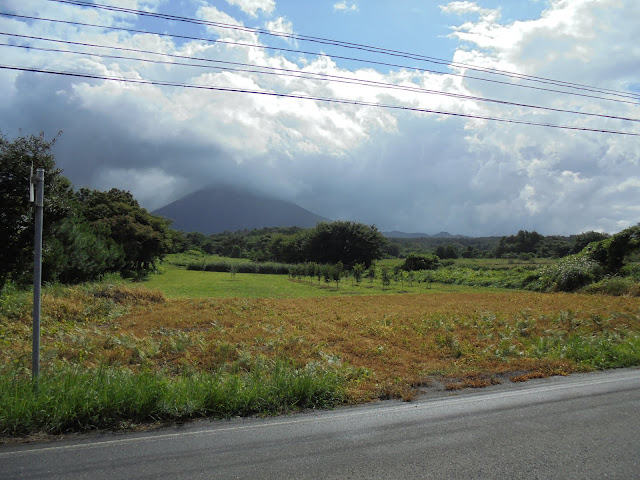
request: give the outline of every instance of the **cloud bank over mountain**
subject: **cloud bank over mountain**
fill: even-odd
[[[76,187],[129,189],[148,209],[155,209],[187,193],[216,182],[246,187],[294,202],[325,217],[375,223],[382,230],[449,232],[471,235],[511,234],[520,229],[562,234],[591,230],[618,231],[640,221],[640,143],[637,137],[531,126],[412,111],[252,94],[103,81],[0,69],[0,87],[6,96],[0,104],[0,129],[6,136],[43,131],[49,137],[64,131],[56,146],[56,159]],[[183,38],[0,16],[2,31],[90,44],[111,45],[190,58],[163,57],[167,61],[202,65],[191,67],[114,58],[124,53],[105,50],[112,58],[2,47],[3,64],[69,71],[90,71],[101,75],[302,96],[338,98],[487,117],[512,118],[531,122],[640,133],[639,123],[417,92],[416,88],[613,116],[640,118],[638,99],[624,103],[598,100],[599,93],[587,92],[591,97],[555,93],[539,89],[570,90],[554,84],[535,84],[538,88],[514,88],[469,77],[485,77],[526,86],[532,82],[471,71],[465,64],[640,94],[640,53],[635,36],[640,4],[634,0],[551,0],[536,18],[508,19],[482,2],[451,2],[438,8],[457,46],[450,67],[422,62],[419,67],[447,74],[346,61],[337,57],[366,55],[240,29],[195,25],[180,26]],[[268,0],[230,0],[218,2],[182,2],[190,7],[174,14],[240,27],[257,25],[286,33],[298,32],[287,12],[289,2]],[[11,13],[160,32],[177,27],[177,22],[169,23],[134,15],[43,1],[7,0],[5,8]],[[329,76],[403,85],[409,90],[383,89],[326,80]],[[165,12],[171,7],[168,1],[109,2],[129,8]],[[357,6],[350,22],[366,15],[366,3],[338,2],[346,7]],[[396,64],[419,65],[408,59],[368,55],[376,60]],[[45,47],[42,41],[3,36],[3,41]],[[323,82],[285,73],[293,70],[325,75]],[[87,47],[48,43],[47,48],[96,51]],[[238,64],[277,68],[279,75],[255,73],[259,69]],[[415,46],[412,51],[429,56],[428,44]],[[326,55],[302,55],[286,49],[322,52]],[[130,53],[125,55],[151,59],[149,54]],[[342,15],[332,1],[326,9]],[[403,35],[391,30],[384,35]]]

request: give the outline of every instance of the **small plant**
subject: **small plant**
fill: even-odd
[[[239,271],[239,267],[237,263],[233,263],[231,264],[230,265],[229,271],[230,273],[232,278],[235,278],[235,276],[238,272]]]
[[[381,280],[383,288],[383,289],[387,289],[389,287],[391,280],[391,274],[388,267],[384,266],[381,270]]]
[[[359,263],[355,265],[354,266],[352,270],[353,277],[356,283],[356,284],[360,284],[365,269],[364,264],[360,263]]]
[[[373,284],[374,279],[376,278],[376,267],[373,265],[371,265],[367,271],[365,275],[367,279],[368,279],[370,284]]]

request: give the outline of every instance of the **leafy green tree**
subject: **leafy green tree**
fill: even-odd
[[[625,258],[631,253],[640,249],[640,224],[626,229],[610,237],[600,241],[588,244],[580,254],[585,255],[599,263],[605,269],[606,273],[614,274],[618,273],[625,263]]]
[[[542,235],[534,231],[530,232],[525,230],[521,230],[514,236],[505,236],[501,238],[499,243],[494,252],[495,257],[499,258],[507,254],[532,253],[536,253],[537,248],[544,238]]]
[[[391,274],[388,267],[385,266],[381,268],[381,281],[384,289],[388,288],[390,284],[391,280]]]
[[[406,258],[404,264],[400,267],[407,271],[429,270],[438,268],[440,260],[438,256],[431,254],[422,255],[414,254],[409,254]]]
[[[71,184],[67,178],[61,175],[61,170],[56,167],[54,157],[51,150],[58,137],[49,140],[45,139],[44,134],[24,136],[9,140],[0,132],[0,291],[9,277],[18,282],[26,282],[30,280],[33,267],[34,224],[33,207],[29,202],[29,178],[32,165],[34,173],[37,168],[45,168],[44,197],[43,253],[46,257],[55,226],[70,214],[73,207],[73,192]],[[45,271],[42,278],[46,278]]]
[[[581,233],[573,238],[573,244],[570,253],[575,254],[580,252],[589,244],[593,242],[598,242],[609,238],[609,234],[591,231]]]
[[[403,271],[401,267],[402,266],[397,265],[393,267],[392,272],[392,277],[394,281],[396,284],[400,282],[402,282],[402,288],[403,286],[404,280]]]
[[[468,245],[466,250],[462,252],[461,256],[468,259],[471,258],[476,258],[477,255],[478,257],[478,252],[476,248],[474,246],[470,245]]]
[[[333,268],[330,264],[326,264],[322,266],[322,275],[326,283],[328,283],[332,280],[333,276]]]
[[[119,271],[124,261],[124,252],[121,246],[117,245],[112,239],[96,234],[88,223],[77,217],[73,217],[64,220],[53,228],[54,235],[48,240],[47,254],[43,259],[43,272],[47,274],[43,277],[48,281],[59,281],[65,283],[74,283],[96,279],[108,272]]]
[[[357,285],[361,282],[362,278],[365,268],[364,264],[360,263],[356,264],[355,264],[352,270],[353,277]]]
[[[304,254],[307,259],[320,263],[334,264],[340,261],[349,268],[360,262],[368,266],[375,260],[383,256],[384,248],[387,242],[385,238],[374,225],[369,226],[359,223],[347,221],[339,221],[337,222],[322,222],[312,229],[306,232],[302,245]]]
[[[375,265],[371,265],[368,270],[367,270],[365,275],[368,280],[369,278],[369,282],[371,285],[376,277],[376,269]]]
[[[442,259],[458,259],[458,254],[455,248],[451,243],[445,246],[441,245],[437,247],[434,253],[438,257]]]
[[[337,262],[332,268],[332,278],[336,283],[336,288],[338,291],[339,287],[339,283],[344,273],[344,266],[342,262]]]
[[[171,238],[169,226],[169,222],[163,218],[149,213],[146,209],[142,208],[130,193],[115,188],[105,192],[83,188],[76,194],[82,214],[95,230],[110,238],[124,250],[124,260],[121,273],[128,275],[133,274],[142,274],[154,268],[156,261],[163,258],[171,249]]]

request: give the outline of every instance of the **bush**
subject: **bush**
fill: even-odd
[[[595,294],[597,293],[618,296],[626,295],[631,296],[640,296],[640,284],[631,278],[617,277],[610,277],[602,279],[598,282],[585,286],[581,291],[587,293]]]
[[[585,255],[572,255],[562,259],[552,266],[545,268],[542,272],[542,278],[543,285],[547,290],[571,292],[602,279],[603,269],[598,262],[593,260]]]
[[[233,270],[238,273],[271,274],[279,274],[286,275],[290,274],[294,266],[289,264],[277,263],[270,262],[266,263],[248,262],[240,262],[216,261],[205,264],[204,271],[221,272],[230,272]],[[187,270],[203,271],[203,267],[202,263],[196,262],[187,263]]]
[[[440,259],[438,256],[431,254],[423,255],[413,254],[409,254],[401,268],[406,271],[432,270],[438,268]]]

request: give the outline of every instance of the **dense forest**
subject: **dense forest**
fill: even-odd
[[[504,258],[508,259],[559,258],[579,252],[589,243],[609,238],[608,233],[588,232],[570,236],[544,236],[536,232],[520,231],[516,235],[499,237],[463,237],[439,238],[429,237],[407,238],[388,238],[380,244],[384,257],[405,258],[411,254],[435,254],[441,259],[472,258]],[[306,230],[296,227],[276,227],[205,235],[196,232],[180,233],[176,240],[176,251],[199,250],[205,253],[237,258],[245,258],[255,261],[275,261],[289,263],[296,263],[308,260],[301,247],[304,238],[312,228]]]

